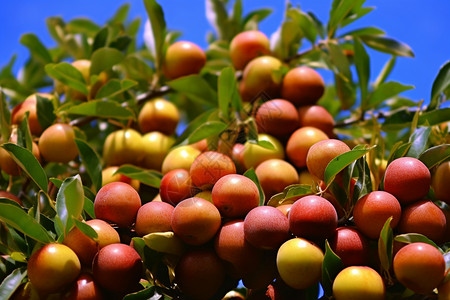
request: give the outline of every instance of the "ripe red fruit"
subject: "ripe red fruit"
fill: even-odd
[[[169,46],[165,55],[163,66],[163,71],[165,76],[170,79],[175,79],[184,76],[199,73],[201,69],[202,69],[206,62],[206,56],[204,52],[200,47],[193,43],[188,41],[178,41]]]
[[[110,291],[120,293],[125,293],[131,291],[138,283],[141,278],[143,271],[143,266],[141,258],[134,248],[125,244],[115,243],[106,246],[100,250],[94,259],[92,267],[94,279],[104,288]]]
[[[314,195],[310,195],[298,199],[292,206],[289,213],[289,218],[288,216],[290,230],[295,236],[310,239],[324,239],[332,235],[337,227],[337,222],[338,220],[337,213],[333,205],[327,199]]]
[[[127,227],[134,224],[137,212],[141,206],[141,200],[139,195],[135,189],[129,184],[121,182],[112,182],[102,187],[98,192],[95,198],[94,205],[94,211],[97,218],[117,224],[120,227]]]
[[[160,185],[160,192],[161,200],[170,204],[175,205],[181,201],[190,197],[194,195],[195,190],[192,184],[192,180],[188,171],[184,169],[174,169],[165,174],[162,179]]]
[[[263,133],[267,133],[276,137],[282,137],[290,134],[299,127],[299,117],[296,109],[294,105],[288,101],[283,99],[273,99],[261,104],[256,113],[255,117],[258,128],[258,132]]]
[[[5,191],[0,191],[0,198],[6,198],[12,200],[16,202],[20,205],[22,206],[22,202],[19,197],[9,192]]]
[[[313,69],[305,66],[299,66],[288,71],[283,79],[281,91],[282,98],[291,101],[296,106],[311,105],[316,103],[323,95],[325,88],[325,84],[323,79],[319,73]]]
[[[253,208],[259,206],[259,193],[258,188],[252,180],[242,175],[236,174],[230,174],[219,179],[214,186],[212,190],[212,199],[214,204],[218,209],[223,217],[234,218],[243,217]]]
[[[174,208],[171,204],[165,202],[159,201],[152,201],[145,204],[139,208],[136,219],[135,228],[136,232],[139,236],[143,236],[150,233],[157,232],[164,232],[172,230],[171,223],[171,219]]]
[[[290,185],[299,183],[298,173],[294,167],[286,161],[281,159],[270,159],[263,162],[256,167],[255,172],[258,178],[260,184],[264,192],[265,197],[266,201],[272,196],[283,191],[285,187]]]
[[[330,245],[332,249],[341,259],[344,265],[345,266],[368,265],[369,261],[370,247],[369,243],[366,237],[355,228],[349,227],[338,227],[334,233],[330,238]]]
[[[232,63],[236,70],[242,70],[247,64],[250,61],[258,56],[270,54],[270,42],[267,36],[263,32],[256,30],[250,30],[239,33],[235,36],[230,43],[230,56]]]
[[[432,177],[432,185],[435,195],[436,199],[446,202],[448,204],[450,204],[450,184],[448,184],[448,180],[450,177],[450,161],[447,161],[440,164],[436,169]]]
[[[195,186],[203,190],[211,189],[216,182],[222,177],[226,175],[236,173],[236,168],[234,163],[232,159],[228,156],[222,153],[214,151],[208,151],[202,153],[195,159],[190,168],[190,174],[192,182]]]
[[[408,157],[402,157],[394,160],[387,166],[384,179],[384,190],[394,195],[398,199],[401,204],[408,204],[421,199],[427,195],[431,184],[431,175],[429,170],[426,165],[416,158]]]
[[[353,218],[358,229],[368,237],[374,239],[378,239],[381,231],[388,218],[392,216],[391,227],[395,228],[399,222],[402,213],[401,206],[397,199],[392,194],[382,191],[374,191],[368,194],[367,194],[356,202],[353,212]]]
[[[394,257],[393,262],[393,269],[396,277],[399,282],[409,289],[419,294],[424,294],[429,293],[440,284],[444,278],[445,272],[445,261],[443,256],[439,250],[432,245],[420,242],[416,242],[407,245],[401,248]]]
[[[298,129],[292,133],[287,142],[286,147],[286,153],[289,159],[296,167],[301,168],[305,167],[307,163],[307,157],[309,149],[316,143],[329,138],[324,132],[317,128],[313,127],[307,126]]]
[[[285,241],[289,238],[289,224],[288,219],[285,214],[275,207],[269,206],[259,206],[252,209],[246,216],[244,220],[244,229],[245,239],[254,246],[258,248],[270,250],[272,249],[276,249]]]
[[[64,295],[64,300],[100,300],[104,299],[103,293],[100,287],[94,280],[93,276],[88,273],[82,273],[78,278],[68,293]]]
[[[310,105],[306,106],[302,106],[298,108],[298,114],[300,127],[311,126],[320,129],[330,137],[333,136],[333,131],[335,123],[333,116],[323,107],[318,105]]]

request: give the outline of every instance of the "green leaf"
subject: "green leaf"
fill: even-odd
[[[304,36],[313,44],[314,44],[318,34],[314,21],[311,16],[297,8],[292,8],[288,10],[287,15],[294,20],[298,25],[302,32],[303,36]]]
[[[123,53],[118,50],[113,48],[104,47],[98,49],[93,52],[91,58],[91,62],[90,73],[91,75],[98,74],[103,71],[111,69],[115,65],[120,63],[125,57]]]
[[[375,9],[375,7],[360,7],[363,5],[361,5],[357,8],[352,10],[352,12],[346,16],[344,20],[341,23],[341,28],[342,28],[350,24],[364,16],[369,13]]]
[[[130,3],[125,3],[120,6],[112,17],[108,21],[109,24],[119,24],[123,23],[127,20],[130,8]]]
[[[47,193],[47,189],[48,181],[47,176],[44,170],[37,159],[34,156],[31,151],[12,143],[6,143],[1,146],[9,152],[9,153],[14,160],[22,169],[36,184],[40,189]]]
[[[63,226],[64,234],[68,233],[68,232],[73,226],[73,219],[78,219],[81,215],[84,205],[84,195],[83,186],[81,180],[80,175],[75,175],[64,180],[57,194],[56,201],[56,208],[57,214],[61,221]]]
[[[419,115],[418,121],[418,125],[421,126],[432,126],[437,125],[444,122],[448,122],[450,113],[450,107],[445,107],[447,108],[437,109],[432,111],[428,111],[423,113]]]
[[[128,79],[118,80],[120,79],[114,79],[110,80],[104,85],[101,88],[97,93],[96,96],[97,99],[107,98],[111,98],[120,94],[134,87],[138,84],[136,81]]]
[[[354,61],[356,68],[358,76],[361,95],[361,105],[363,110],[365,110],[366,104],[366,100],[370,75],[370,59],[363,45],[358,38],[354,38]]]
[[[12,297],[14,293],[22,283],[25,278],[27,275],[27,268],[25,267],[20,267],[11,272],[1,283],[0,286],[0,299],[12,299]]]
[[[370,95],[368,101],[368,107],[374,108],[381,104],[382,102],[395,96],[402,92],[408,90],[416,88],[411,85],[404,85],[398,82],[392,81],[387,81],[389,82],[384,82],[379,85]]]
[[[153,75],[154,71],[143,59],[137,56],[133,55],[128,55],[122,62],[121,66],[124,68],[127,77],[135,80],[139,80],[147,82],[151,82],[150,81]]]
[[[217,39],[220,40],[230,41],[231,38],[228,21],[228,14],[225,6],[225,2],[220,0],[206,0],[206,17],[210,24],[215,30],[217,34]]]
[[[191,99],[201,104],[209,105],[207,106],[212,107],[217,107],[217,94],[215,90],[210,86],[206,80],[199,75],[192,75],[188,76],[184,76],[174,80],[167,82],[167,85],[176,91],[180,93],[184,94]]]
[[[76,18],[69,21],[66,25],[66,30],[71,33],[80,33],[85,34],[90,37],[94,37],[96,34],[100,29],[100,27],[91,20],[87,18]]]
[[[37,101],[36,106],[37,112],[37,116],[39,123],[43,129],[45,129],[51,125],[53,124],[56,119],[56,114],[55,116],[53,102],[49,99],[45,97],[43,97],[38,94],[36,96]]]
[[[0,220],[1,220],[17,230],[39,242],[44,243],[49,243],[54,242],[53,238],[49,235],[46,229],[40,224],[31,216],[26,213],[23,209],[18,207],[14,205],[4,203],[0,203]]]
[[[435,247],[441,251],[442,253],[442,250],[434,242],[424,235],[417,233],[406,233],[408,234],[403,234],[395,236],[394,240],[399,242],[406,243],[410,243],[421,242],[429,244]]]
[[[225,123],[220,121],[207,121],[201,125],[197,128],[188,136],[187,141],[188,144],[192,144],[210,136],[217,135],[224,131],[224,130],[228,128],[228,124]]]
[[[117,170],[116,170],[115,174],[122,174],[130,178],[138,180],[144,184],[157,188],[159,188],[162,177],[161,173],[154,170],[148,170],[144,169],[131,165],[123,165]]]
[[[191,134],[199,127],[206,122],[207,122],[213,113],[217,112],[217,110],[215,109],[211,109],[202,113],[189,123],[182,133],[177,139],[173,146],[171,147],[175,147],[179,145],[184,145],[188,144],[188,139]]]
[[[428,139],[430,135],[431,131],[431,127],[418,127],[413,133],[410,137],[409,141],[411,144],[411,146],[408,151],[406,155],[406,156],[411,157],[418,158],[425,149],[426,151],[428,144]]]
[[[46,23],[47,29],[53,39],[60,44],[64,42],[63,41],[65,33],[65,28],[64,30],[65,25],[64,20],[60,17],[50,17],[46,18]]]
[[[446,160],[450,158],[450,144],[443,144],[441,145],[435,146],[428,149],[421,153],[421,155],[417,158],[421,161],[430,169]]]
[[[374,89],[377,89],[380,84],[384,83],[387,78],[390,74],[394,67],[396,62],[396,56],[394,55],[392,55],[390,59],[387,61],[377,78],[374,84]]]
[[[314,194],[314,192],[311,185],[301,184],[296,184],[288,186],[283,190],[283,192],[276,194],[271,197],[267,203],[267,205],[271,206],[275,206],[275,207],[280,205],[283,204],[284,200],[288,200],[302,196]]]
[[[431,99],[430,104],[428,108],[428,110],[432,110],[436,108],[438,105],[440,95],[450,86],[450,61],[447,61],[440,69],[433,83],[431,93]]]
[[[378,240],[378,254],[380,261],[381,266],[384,272],[389,272],[392,263],[393,241],[393,231],[391,227],[391,222],[393,218],[391,215],[386,221],[380,233],[380,236]]]
[[[101,161],[98,155],[95,151],[89,144],[84,141],[80,139],[75,139],[76,144],[80,154],[81,160],[97,192],[102,186],[102,172]]]
[[[98,238],[98,235],[94,228],[93,228],[88,224],[84,222],[74,219],[75,223],[75,226],[84,234],[90,238],[94,240]]]
[[[166,23],[164,17],[164,13],[162,7],[154,0],[144,0],[144,3],[148,17],[148,20],[145,26],[144,36],[144,40],[146,45],[155,61],[155,66],[157,70],[161,70],[163,58],[163,50],[166,32]]]
[[[354,7],[361,7],[365,0],[334,0],[333,3],[332,8],[330,11],[330,15],[328,25],[328,36],[333,38],[337,29],[346,16],[351,12]]]
[[[276,150],[274,145],[269,141],[265,140],[258,140],[257,145],[261,146],[263,148],[270,150]]]
[[[86,86],[86,82],[81,72],[69,63],[64,62],[56,64],[47,64],[45,67],[47,74],[54,79],[58,80],[64,84],[86,95],[88,94],[88,90]]]
[[[303,37],[303,33],[297,23],[293,20],[289,18],[285,18],[276,32],[273,33],[270,38],[271,44],[271,50],[274,55],[280,59],[283,60],[287,59],[296,54],[301,45],[301,41]]]
[[[336,157],[330,161],[325,170],[324,176],[324,180],[327,187],[331,183],[337,174],[350,164],[363,156],[377,146],[373,146],[368,148],[362,148],[356,147],[350,151],[344,153]]]
[[[259,206],[263,206],[265,203],[265,197],[264,192],[261,186],[258,178],[254,169],[252,168],[251,168],[247,170],[243,175],[252,180],[256,185],[258,189],[259,193]]]
[[[387,53],[399,56],[410,57],[414,57],[414,54],[412,50],[409,46],[405,44],[388,37],[376,35],[364,35],[360,37],[366,45],[378,51]]]
[[[341,46],[331,41],[330,40],[327,44],[330,53],[330,57],[333,64],[337,69],[338,70],[332,70],[337,74],[338,74],[346,81],[351,81],[352,77],[352,74],[350,68],[350,64],[347,57],[346,56],[343,52]]]
[[[32,33],[29,33],[22,35],[20,39],[20,43],[27,47],[29,50],[32,56],[33,57],[43,64],[51,63],[52,61],[52,56],[36,35]]]
[[[322,265],[322,278],[321,283],[324,290],[325,295],[332,297],[332,291],[332,286],[334,279],[340,271],[344,269],[343,261],[334,253],[329,244],[328,240],[326,240],[325,245],[325,252],[324,259]]]
[[[0,136],[4,138],[3,139],[4,141],[10,138],[10,129],[11,115],[5,95],[2,90],[0,92]]]
[[[221,112],[221,117],[229,122],[232,117],[229,112],[230,104],[235,103],[237,112],[238,110],[239,112],[242,107],[240,96],[237,86],[237,81],[233,69],[230,67],[226,67],[221,71],[218,81],[218,98],[219,108]]]
[[[94,41],[92,45],[92,52],[95,52],[96,50],[107,46],[108,39],[109,33],[109,28],[106,26],[97,32],[97,33],[94,38]]]
[[[346,33],[340,35],[339,38],[342,38],[347,36],[351,36],[355,37],[363,35],[384,35],[385,33],[384,31],[376,27],[368,26],[370,27],[366,27],[350,31]]]
[[[362,157],[355,161],[355,164],[357,172],[357,179],[353,189],[353,195],[351,196],[352,192],[351,191],[351,181],[352,175],[349,179],[348,184],[346,187],[346,194],[352,197],[352,203],[355,204],[360,198],[369,193],[372,192],[372,184],[370,170],[365,157]]]
[[[261,8],[263,9],[258,9],[250,12],[244,17],[243,22],[243,30],[257,30],[258,28],[258,24],[269,16],[273,11],[272,9],[268,8]]]
[[[17,132],[17,145],[27,149],[27,150],[32,151],[32,138],[29,126],[28,116],[28,112],[27,112],[24,119],[20,122]]]
[[[92,100],[94,101],[85,102],[68,108],[66,112],[69,114],[74,114],[78,115],[91,116],[102,118],[128,119],[135,119],[135,116],[132,110],[126,107],[121,106],[117,101],[107,100]]]

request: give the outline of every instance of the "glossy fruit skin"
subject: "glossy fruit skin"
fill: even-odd
[[[259,164],[255,171],[261,186],[264,192],[265,198],[267,202],[272,196],[283,191],[285,187],[299,182],[298,174],[295,168],[290,164],[284,160],[278,159],[269,159]]]
[[[142,107],[139,113],[138,118],[138,122],[141,133],[145,133],[153,131],[158,131],[166,135],[173,135],[180,119],[178,108],[171,102],[162,98],[157,98],[146,102]]]
[[[306,106],[302,106],[298,108],[298,114],[300,127],[310,126],[317,128],[321,130],[330,137],[334,135],[333,131],[335,123],[333,116],[323,107],[318,105],[308,105]]]
[[[100,250],[94,259],[92,267],[93,275],[96,282],[101,286],[109,291],[120,293],[125,293],[133,289],[138,283],[143,273],[143,266],[141,258],[135,249],[125,244],[115,243],[106,246]]]
[[[311,147],[316,143],[320,141],[325,140],[329,138],[324,132],[317,128],[308,126],[306,127],[302,127],[293,132],[289,138],[286,147],[286,152],[287,156],[292,163],[294,165],[299,168],[302,168],[306,166],[306,161],[308,152]]]
[[[142,136],[142,145],[143,147],[142,152],[143,156],[140,165],[145,168],[154,170],[161,171],[162,165],[163,160],[170,150],[170,149],[175,142],[174,138],[157,131],[153,131],[147,133]]]
[[[39,144],[38,144],[41,156],[48,162],[52,162],[67,163],[72,160],[76,158],[78,154],[78,150],[77,146],[75,142],[75,134],[74,129],[70,125],[62,123],[56,123],[44,130],[39,139]]]
[[[11,123],[18,125],[25,117],[25,113],[29,111],[28,122],[31,134],[35,135],[37,136],[41,134],[43,130],[41,126],[37,117],[37,100],[36,95],[49,99],[54,99],[54,96],[52,94],[44,93],[37,93],[29,96],[21,103],[14,107],[11,113]]]
[[[268,101],[267,101],[260,105],[256,112],[255,118],[258,128],[258,132],[265,133],[278,137],[283,137],[289,135],[299,127],[299,117],[296,109],[294,105],[288,101],[283,99],[273,99]]]
[[[194,249],[184,254],[180,259],[175,269],[175,281],[179,286],[183,293],[191,299],[205,300],[214,299],[214,296],[218,291],[225,279],[225,268],[223,263],[212,250],[207,248],[205,249]]]
[[[385,286],[382,277],[373,268],[362,266],[350,266],[339,272],[334,281],[332,289],[334,298],[337,300],[385,300]]]
[[[431,184],[431,175],[426,165],[416,158],[408,157],[402,157],[394,160],[387,166],[384,179],[384,190],[391,193],[399,200],[401,204],[408,204],[421,199],[427,195]]]
[[[259,193],[258,188],[252,180],[240,174],[230,174],[219,179],[214,186],[212,190],[212,199],[214,204],[218,209],[222,217],[235,218],[244,217],[250,210],[259,205]]]
[[[76,254],[68,247],[62,244],[54,243],[50,243],[45,245],[33,253],[28,261],[27,270],[29,280],[38,291],[52,293],[60,291],[75,281],[79,275],[81,270],[80,262]]]
[[[294,202],[290,210],[288,219],[290,230],[295,236],[302,237],[309,239],[317,239],[322,240],[331,236],[337,227],[337,222],[338,220],[337,213],[333,205],[327,199],[314,195],[310,195],[301,198]]]
[[[420,200],[404,207],[400,221],[397,228],[400,233],[408,233],[413,232],[422,234],[437,243],[444,242],[444,239],[447,227],[446,217],[443,211],[435,204],[429,200]]]
[[[73,286],[68,293],[64,295],[64,300],[100,300],[105,299],[102,291],[100,287],[94,280],[93,276],[89,273],[81,273],[77,279]]]
[[[95,256],[100,249],[109,244],[119,243],[120,239],[119,235],[115,229],[105,221],[98,219],[92,219],[85,222],[89,225],[96,231],[98,236],[96,240],[92,239],[79,230],[77,227],[72,228],[64,238],[63,243],[74,251],[80,260],[81,265],[90,267]]]
[[[444,278],[445,272],[445,261],[443,256],[439,250],[432,245],[420,242],[416,242],[407,245],[401,248],[394,257],[393,262],[393,270],[398,281],[406,287],[418,294],[424,294],[429,293],[440,284]]]
[[[267,134],[260,133],[258,136],[258,141],[266,141],[271,143],[274,147],[274,149],[268,149],[256,144],[253,144],[249,142],[246,142],[242,151],[242,161],[243,159],[245,169],[255,168],[261,163],[269,159],[284,159],[284,149],[282,144],[279,140],[272,136]]]
[[[131,185],[135,190],[139,191],[140,185],[140,181],[135,179],[132,179],[124,175],[119,173],[115,174],[115,172],[120,168],[117,166],[108,166],[110,167],[105,167],[102,171],[102,186],[112,182],[123,182]]]
[[[128,184],[121,182],[113,182],[102,187],[97,194],[94,201],[94,211],[97,218],[117,224],[120,227],[127,227],[132,225],[135,221],[136,215],[141,205],[141,200],[139,195],[133,187]]]
[[[354,227],[338,227],[334,233],[330,238],[330,246],[335,253],[340,257],[344,265],[347,266],[368,265],[369,263],[370,246],[367,238]]]
[[[319,179],[324,180],[324,176],[325,170],[329,162],[337,156],[349,151],[351,150],[345,143],[339,140],[335,139],[329,139],[318,142],[312,146],[308,152],[306,160],[306,165],[310,173]]]
[[[353,215],[356,226],[363,234],[372,239],[378,239],[381,231],[388,218],[392,216],[393,218],[391,222],[391,228],[395,228],[399,222],[402,214],[402,209],[400,204],[396,198],[391,194],[384,191],[374,191],[359,199],[356,203],[353,210]]]
[[[438,300],[449,300],[450,298],[450,280],[444,280],[438,287]]]
[[[255,58],[248,63],[243,72],[243,76],[240,89],[243,100],[249,102],[263,96],[270,98],[275,98],[279,96],[282,81],[281,76],[275,73],[282,67],[282,62],[278,59],[268,55]]]
[[[155,232],[164,232],[172,230],[171,223],[171,219],[174,208],[173,206],[165,202],[157,201],[151,201],[141,206],[137,214],[135,226],[136,233],[140,236]]]
[[[276,261],[277,261],[277,269],[282,280],[289,286],[295,289],[304,289],[318,282],[321,277],[321,272],[324,255],[321,249],[307,240],[300,238],[293,238],[283,243],[278,250]]]
[[[450,161],[447,161],[440,164],[436,169],[432,176],[432,182],[431,184],[433,188],[435,195],[436,199],[446,202],[448,204],[450,204],[450,184],[448,184],[448,180],[450,177]]]
[[[108,74],[104,71],[98,74],[98,79],[95,83],[90,81],[91,74],[90,71],[91,65],[91,61],[86,59],[78,59],[71,63],[73,67],[80,71],[88,87],[89,99],[95,99],[96,94],[105,83],[108,79]],[[80,92],[72,89],[65,85],[64,89],[66,94],[66,98],[76,100],[85,101],[88,99],[87,95]]]
[[[262,55],[266,55],[270,54],[270,42],[267,36],[263,32],[256,30],[250,30],[239,33],[231,40],[230,45],[230,57],[233,65],[236,70],[242,70],[246,66],[248,62],[257,57]]]
[[[184,169],[189,171],[192,164],[195,159],[201,152],[201,151],[191,145],[186,145],[171,149],[167,154],[163,161],[161,168],[162,173],[165,174],[172,170],[177,169]]]
[[[201,69],[202,69],[206,62],[206,56],[204,52],[200,47],[193,43],[188,41],[178,41],[169,46],[167,50],[163,64],[163,72],[166,77],[170,79],[175,79],[184,76],[199,73]]]
[[[215,151],[206,151],[197,156],[193,162],[190,168],[190,174],[193,184],[197,187],[203,190],[207,190],[212,188],[215,183],[223,176],[236,173],[236,168],[234,163],[232,159],[228,156],[222,153]]]
[[[138,165],[142,157],[143,153],[143,146],[142,137],[140,133],[133,129],[129,128],[118,130],[111,133],[107,136],[103,148],[103,155],[102,155],[105,165],[110,166],[119,166],[123,164],[131,164]]]
[[[246,240],[256,247],[267,250],[271,250],[276,249],[289,238],[289,221],[285,214],[275,207],[269,206],[259,206],[254,208],[245,216],[244,223],[244,232]]]
[[[323,94],[325,89],[325,84],[323,79],[319,73],[313,69],[305,66],[301,66],[292,69],[286,73],[283,79],[281,91],[282,98],[291,101],[295,106],[312,105],[316,104]]]
[[[20,198],[17,196],[9,192],[5,191],[0,191],[0,198],[6,198],[12,200],[16,202],[20,205],[22,206],[23,204]]]
[[[195,194],[195,189],[192,183],[191,177],[188,171],[184,169],[176,169],[170,171],[164,175],[161,181],[160,186],[160,196],[162,201],[172,204],[174,206],[183,200],[189,198]]]
[[[221,225],[221,217],[218,209],[210,202],[204,199],[195,197],[191,197],[182,201],[176,205],[173,211],[171,219],[171,224],[173,232],[178,235],[181,240],[190,245],[200,245],[204,244],[212,239],[220,227]]]
[[[224,223],[218,231],[215,237],[214,246],[215,251],[220,258],[228,263],[227,268],[227,272],[234,278],[239,278],[250,273],[257,268],[261,261],[263,253],[263,251],[250,244],[245,237],[244,225],[244,220],[240,219],[234,219]]]

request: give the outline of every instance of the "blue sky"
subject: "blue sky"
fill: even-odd
[[[429,99],[432,83],[441,65],[450,59],[450,40],[448,33],[450,22],[448,15],[450,11],[450,1],[444,0],[421,1],[417,0],[383,0],[373,1],[367,0],[365,6],[375,6],[375,10],[355,23],[351,28],[358,28],[366,26],[376,26],[386,31],[387,35],[408,44],[414,51],[416,58],[399,58],[390,79],[413,85],[417,88],[402,94],[416,100]],[[139,16],[145,21],[146,15],[142,1],[138,0],[125,1],[115,0],[79,0],[75,1],[33,0],[10,1],[4,0],[1,5],[0,16],[2,23],[0,27],[0,66],[4,66],[14,53],[18,55],[17,67],[25,61],[28,55],[26,48],[19,43],[20,35],[29,32],[35,32],[47,46],[55,45],[46,30],[45,17],[58,15],[67,20],[77,17],[89,17],[100,25],[111,16],[120,5],[126,2],[131,4],[131,17]],[[182,39],[193,41],[206,48],[206,34],[211,28],[205,17],[205,0],[160,0],[169,29],[179,30],[183,32]],[[274,12],[261,25],[261,30],[269,35],[275,31],[282,20],[285,1],[253,0],[243,0],[245,13],[257,8],[270,7]],[[331,0],[292,0],[293,5],[299,4],[304,11],[313,11],[323,22],[327,21]],[[373,81],[389,56],[375,53],[370,50],[372,77]]]

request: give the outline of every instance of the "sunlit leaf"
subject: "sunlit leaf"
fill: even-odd
[[[94,186],[97,191],[102,187],[102,170],[101,161],[98,155],[92,147],[86,142],[80,139],[75,139],[83,165],[85,166],[86,170],[89,175]]]
[[[123,60],[125,56],[119,50],[112,48],[104,47],[96,50],[92,53],[91,60],[90,74],[93,75],[109,69],[113,67],[114,65],[118,64]]]
[[[431,99],[430,104],[428,108],[428,110],[432,110],[436,108],[438,104],[438,100],[440,96],[450,85],[450,61],[447,61],[440,69],[433,83],[431,94]]]
[[[92,101],[86,102],[70,107],[66,112],[70,114],[89,116],[93,116],[101,118],[131,119],[136,118],[132,110],[126,107],[121,106],[117,101],[105,100],[94,100]]]
[[[252,180],[258,188],[259,194],[259,206],[260,206],[264,205],[265,201],[265,196],[263,190],[261,186],[258,178],[254,169],[252,168],[251,168],[247,170],[243,175]]]
[[[393,231],[391,227],[392,216],[386,220],[386,221],[380,233],[380,236],[378,240],[378,255],[380,260],[381,266],[385,272],[388,272],[391,266],[392,262],[393,240]]]
[[[330,246],[328,240],[325,243],[325,252],[324,259],[322,265],[322,278],[321,282],[324,292],[328,296],[332,296],[332,286],[334,279],[337,275],[344,267],[342,260],[334,253]]]
[[[115,174],[121,174],[126,176],[132,179],[134,179],[138,180],[144,184],[157,188],[159,188],[162,177],[162,173],[152,170],[148,170],[144,169],[131,165],[123,165],[117,170],[116,170]]]
[[[377,35],[362,35],[361,38],[367,46],[372,48],[381,52],[389,53],[395,55],[409,57],[414,57],[414,54],[412,50],[409,46],[405,44],[388,37]]]
[[[22,35],[20,39],[20,43],[27,47],[29,50],[32,56],[38,60],[43,64],[51,63],[52,61],[52,56],[36,35],[32,33],[29,33]]]
[[[66,233],[72,228],[73,224],[73,219],[78,219],[80,216],[84,206],[84,195],[83,186],[81,180],[80,175],[75,175],[64,180],[57,194],[56,201],[56,208],[57,214],[62,223],[64,232]]]
[[[100,27],[90,19],[88,18],[74,18],[67,23],[65,28],[68,32],[73,33],[80,33],[85,34],[90,37],[93,37],[100,29]]]
[[[126,79],[121,80],[117,79],[113,79],[111,80],[110,80],[104,85],[101,88],[97,93],[96,96],[97,99],[108,98],[110,98],[118,95],[130,89],[138,84],[137,82],[132,80]]]
[[[0,299],[11,299],[14,293],[19,287],[20,286],[27,275],[27,268],[25,267],[20,267],[11,272],[1,283],[0,286]]]
[[[433,167],[450,158],[450,144],[443,144],[441,145],[435,146],[428,149],[421,153],[421,155],[417,158],[421,161],[430,169]]]
[[[383,67],[374,83],[374,88],[377,89],[380,84],[384,83],[387,78],[390,74],[394,67],[396,62],[396,57],[397,56],[393,55],[391,57],[386,63]]]
[[[44,67],[46,71],[49,76],[82,93],[86,95],[88,94],[88,90],[86,86],[86,82],[81,72],[69,63],[63,62],[56,64],[48,64]]]
[[[411,146],[406,154],[406,156],[411,157],[418,158],[425,149],[426,151],[428,144],[428,139],[430,135],[431,131],[431,127],[418,127],[413,133],[410,137],[409,141],[411,144]]]
[[[56,119],[56,114],[55,116],[53,102],[49,99],[45,97],[43,97],[38,94],[36,96],[37,101],[36,105],[37,115],[39,123],[43,129],[45,129],[51,125],[53,124]]]
[[[416,88],[411,85],[404,85],[398,82],[392,81],[382,83],[373,91],[369,97],[368,102],[368,106],[374,108],[381,104],[382,102],[395,96],[402,92]]]
[[[311,185],[303,184],[295,184],[293,185],[287,186],[283,191],[283,192],[276,194],[271,197],[267,203],[267,205],[272,206],[276,206],[274,207],[281,205],[286,200],[290,200],[303,196],[314,194],[314,192]]]
[[[399,242],[406,243],[410,243],[421,242],[429,244],[435,247],[441,251],[442,253],[442,251],[438,245],[430,239],[424,235],[417,233],[405,233],[407,234],[403,234],[395,236],[394,240]]]
[[[360,97],[361,101],[361,105],[364,109],[366,106],[366,99],[368,91],[368,87],[370,76],[370,59],[364,47],[358,38],[354,38],[354,61],[359,79],[359,83],[361,95]]]
[[[370,27],[366,27],[350,31],[340,35],[339,37],[352,36],[354,37],[362,35],[384,35],[385,33],[384,31],[376,27],[368,26]]]
[[[74,219],[75,225],[82,233],[94,240],[98,238],[98,234],[95,230],[94,228],[93,228],[88,224],[84,222]]]
[[[201,140],[209,137],[215,135],[217,135],[224,131],[228,126],[229,125],[221,121],[207,121],[201,125],[192,132],[187,139],[188,144],[192,144]]]
[[[163,51],[164,42],[166,33],[166,24],[162,7],[154,0],[144,0],[144,3],[148,17],[148,19],[145,25],[144,36],[144,41],[151,54],[154,59],[156,68],[158,71],[162,67]]]
[[[206,80],[199,75],[192,75],[188,76],[184,76],[174,80],[167,82],[167,85],[176,91],[184,94],[191,99],[201,104],[209,105],[207,106],[212,107],[217,107],[218,104],[216,91],[212,88]]]
[[[333,38],[337,29],[346,16],[351,12],[354,7],[361,7],[365,0],[334,0],[330,12],[329,20],[328,25],[328,36]]]
[[[2,90],[0,93],[0,136],[5,140],[7,140],[10,136],[10,128],[11,114],[9,109],[8,106],[5,95]]]

